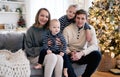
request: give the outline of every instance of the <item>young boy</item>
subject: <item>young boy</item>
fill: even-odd
[[[68,77],[67,70],[67,68],[68,64],[67,66],[68,61],[69,61],[67,56],[66,53],[66,42],[61,32],[60,31],[60,24],[59,20],[55,19],[51,20],[48,33],[47,34],[44,39],[43,44],[44,49],[42,50],[39,56],[38,65],[37,65],[33,68],[38,69],[42,67],[42,64],[44,60],[45,55],[47,54],[54,53],[58,55],[61,55],[63,57],[64,61],[64,72],[63,72],[65,77]]]
[[[63,32],[64,28],[68,26],[69,25],[74,22],[75,15],[77,10],[78,10],[78,5],[70,5],[66,11],[66,15],[65,15],[60,18],[59,19],[61,27],[61,32]],[[86,23],[84,27],[84,28],[86,31],[86,37],[87,41],[91,41],[91,35],[89,30],[91,29],[87,23]]]

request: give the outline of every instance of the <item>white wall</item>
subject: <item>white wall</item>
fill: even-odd
[[[66,10],[70,4],[78,4],[80,7],[81,8],[86,10],[87,12],[90,5],[91,7],[91,2],[94,0],[26,0],[27,8],[26,7],[27,14],[27,18],[26,16],[27,20],[27,26],[29,27],[34,23],[35,17],[36,14],[39,9],[44,7],[45,8],[46,8],[50,11],[51,15],[52,20],[54,18],[58,18],[64,15],[65,13],[66,15]],[[81,3],[76,3],[79,2]]]
[[[45,8],[46,8],[50,11],[52,20],[54,18],[58,18],[65,14],[66,14],[66,10],[69,4],[68,1],[70,0],[30,0],[26,2],[28,3],[27,6],[28,9],[26,9],[27,11],[27,19],[28,23],[27,21],[28,25],[29,26],[30,26],[34,23],[35,17],[36,14],[39,9],[44,7]]]

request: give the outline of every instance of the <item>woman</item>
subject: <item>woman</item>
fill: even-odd
[[[34,58],[38,57],[40,53],[43,48],[43,39],[44,33],[45,35],[48,30],[48,28],[50,21],[50,15],[49,11],[45,8],[41,8],[36,15],[35,19],[35,23],[29,28],[26,34],[25,46],[25,50],[28,57],[30,57]],[[61,71],[63,67],[63,60],[61,56],[60,55],[56,55],[52,53],[49,54],[48,53],[45,57],[43,65],[45,66],[44,75],[44,77],[51,77],[54,69],[55,69],[55,77],[62,77],[60,76],[62,72]],[[49,41],[48,44],[50,43]]]

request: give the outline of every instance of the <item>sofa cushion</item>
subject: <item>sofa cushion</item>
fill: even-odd
[[[0,49],[3,49],[12,50],[10,51],[14,52],[22,48],[23,48],[23,40],[24,42],[23,38],[24,40],[23,36],[24,38],[24,33],[18,33],[12,32],[10,33],[0,34]]]
[[[3,49],[5,47],[3,46],[5,39],[5,35],[1,34],[0,35],[0,49]]]
[[[72,64],[72,65],[77,76],[81,76],[84,72],[86,68],[87,64],[80,65],[75,63]]]

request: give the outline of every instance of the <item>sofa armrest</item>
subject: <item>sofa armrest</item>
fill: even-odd
[[[0,34],[0,50],[3,49],[12,50],[10,51],[14,52],[18,50],[23,48],[24,44],[23,45],[24,39],[24,33],[20,33],[16,32],[17,33],[13,32],[8,33]]]

